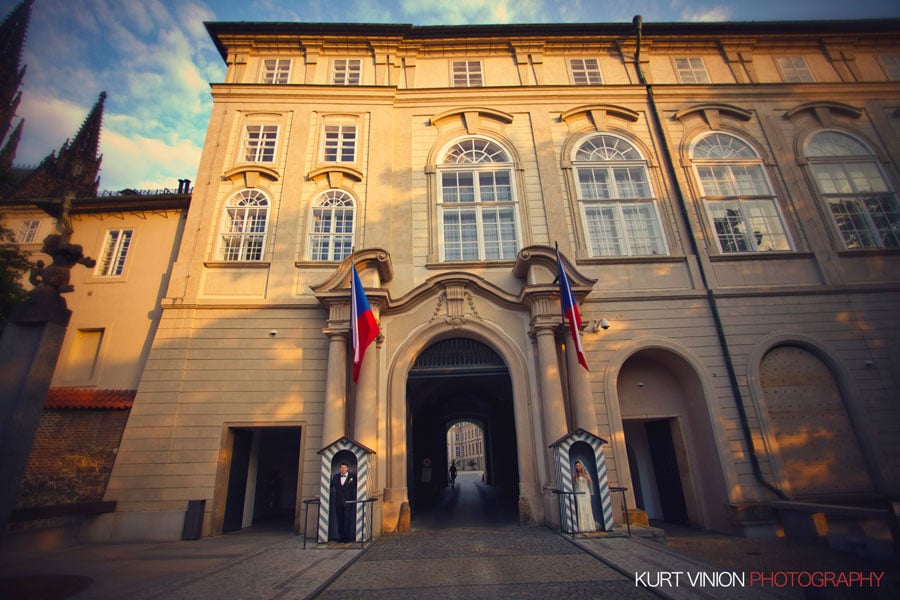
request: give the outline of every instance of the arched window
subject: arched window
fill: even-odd
[[[342,190],[330,189],[320,195],[313,204],[309,232],[309,259],[317,261],[341,261],[350,254],[353,246],[355,204],[352,195]]]
[[[453,144],[445,153],[439,166],[438,191],[438,209],[443,261],[514,259],[518,251],[519,241],[516,194],[513,179],[513,166],[507,151],[494,142],[481,138],[468,138]]]
[[[230,198],[226,205],[220,241],[219,258],[226,261],[257,261],[262,259],[267,229],[269,204],[267,197],[261,191],[248,189],[239,192]]]
[[[647,165],[639,151],[625,139],[609,134],[592,135],[575,148],[572,159],[576,180],[576,188],[584,225],[587,244],[591,256],[638,256],[661,255],[668,253],[657,207],[649,181]]]
[[[791,250],[791,245],[778,204],[771,187],[761,159],[751,146],[735,136],[724,133],[714,133],[704,137],[695,143],[691,153],[692,162],[699,181],[706,212],[714,228],[719,249],[723,253],[778,251]]]
[[[834,222],[842,237],[846,248],[900,248],[900,208],[895,194],[884,177],[871,151],[855,138],[843,133],[832,131],[823,131],[812,136],[808,142],[804,154],[808,160],[819,192],[827,203]]]

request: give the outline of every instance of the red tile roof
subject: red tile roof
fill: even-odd
[[[137,390],[105,390],[74,388],[51,388],[44,406],[45,409],[131,409]]]

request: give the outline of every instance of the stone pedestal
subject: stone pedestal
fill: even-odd
[[[0,531],[0,536],[6,536],[10,514],[15,505],[21,481],[39,423],[64,338],[70,314],[63,300],[48,304],[23,303],[13,312],[0,340],[0,431]]]

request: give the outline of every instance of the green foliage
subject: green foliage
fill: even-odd
[[[0,224],[0,332],[5,326],[6,320],[15,305],[23,300],[27,293],[21,283],[22,276],[30,269],[31,265],[27,254],[23,252],[16,242],[12,231]]]

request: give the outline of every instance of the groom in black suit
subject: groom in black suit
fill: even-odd
[[[339,533],[339,542],[344,543],[355,541],[355,526],[356,504],[346,504],[347,501],[355,501],[357,497],[357,483],[355,475],[349,472],[347,463],[341,463],[340,472],[331,478],[331,496],[337,520]]]

